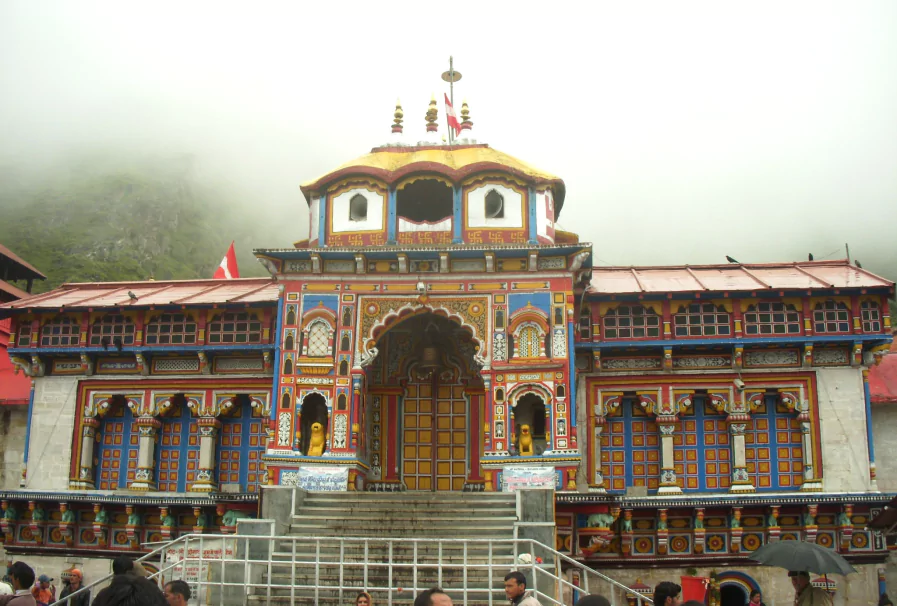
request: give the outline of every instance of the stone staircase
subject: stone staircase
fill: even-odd
[[[308,493],[292,517],[289,534],[294,540],[278,540],[271,558],[276,562],[262,576],[267,587],[251,587],[249,599],[252,603],[275,604],[316,604],[323,606],[353,604],[356,593],[366,588],[376,604],[387,604],[387,588],[393,587],[393,604],[411,604],[414,598],[415,575],[410,564],[417,562],[417,586],[419,590],[436,585],[441,571],[442,586],[458,605],[463,603],[464,569],[457,564],[464,562],[484,567],[466,570],[467,605],[489,604],[487,588],[491,588],[493,604],[504,604],[503,577],[513,566],[513,546],[506,540],[513,539],[516,517],[515,495],[504,493]],[[502,542],[452,543],[451,539],[486,539]],[[393,567],[391,581],[386,563],[391,562],[407,564]],[[337,539],[350,537],[369,540],[347,540],[341,544]],[[317,600],[313,589],[299,586],[318,586]],[[428,539],[417,543],[401,539]],[[320,541],[299,539],[316,536]],[[316,570],[315,560],[323,564]]]

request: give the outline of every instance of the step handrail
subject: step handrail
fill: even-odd
[[[558,591],[566,589],[575,592],[588,594],[590,576],[608,584],[622,592],[624,600],[627,594],[636,598],[638,604],[654,604],[651,599],[636,592],[625,585],[543,543],[532,539],[375,537],[341,537],[323,536],[220,534],[190,533],[164,543],[135,560],[141,562],[160,558],[159,571],[150,575],[157,583],[178,567],[183,571],[189,563],[243,561],[247,573],[251,564],[266,566],[269,572],[272,566],[290,565],[291,588],[309,589],[295,583],[296,565],[315,565],[315,583],[313,587],[317,601],[320,589],[352,590],[343,583],[344,566],[364,566],[364,584],[367,589],[369,569],[386,568],[389,575],[387,603],[393,604],[394,569],[411,568],[413,579],[412,587],[418,589],[418,547],[424,544],[437,547],[439,574],[441,580],[443,568],[462,568],[464,581],[461,591],[464,595],[463,603],[467,603],[467,594],[473,592],[488,592],[490,605],[495,588],[488,586],[484,588],[468,588],[468,569],[487,571],[490,585],[496,569],[505,570],[508,563],[493,564],[495,547],[511,547],[512,562],[509,569],[529,571],[532,582],[531,590],[542,603],[563,606],[563,602],[557,600]],[[267,541],[272,545],[266,559],[252,559],[247,556],[231,560],[224,557],[224,550],[221,558],[204,558],[203,543],[226,540],[248,545],[250,541]],[[321,586],[319,574],[322,566],[333,566],[333,562],[321,562],[321,543],[338,545],[340,555],[339,573],[340,577],[339,587]],[[369,547],[371,543],[389,545],[389,559],[388,563],[370,562]],[[359,543],[364,549],[363,562],[344,563],[344,555],[346,543]],[[481,545],[488,548],[488,564],[469,564],[468,559],[468,547]],[[443,547],[456,545],[462,549],[464,556],[461,563],[442,563]],[[288,561],[273,559],[274,547],[279,541],[292,543],[292,558]],[[112,579],[115,575],[109,574],[56,602],[69,605],[71,599]],[[315,555],[312,562],[297,561],[296,545],[300,543],[314,545]],[[412,548],[413,558],[411,563],[394,561],[394,546],[404,544]],[[196,583],[203,587],[253,587],[248,581],[238,583],[207,580]],[[578,568],[583,586],[577,586],[563,576],[564,569]],[[185,558],[168,561],[165,554],[183,542]],[[539,589],[540,579],[555,588],[554,594]],[[199,543],[198,557],[190,557],[189,545]],[[271,597],[271,585],[266,583],[268,601]],[[542,562],[538,562],[536,552],[546,556]],[[520,558],[524,554],[530,554],[529,561]],[[553,564],[546,564],[547,559],[553,560]]]

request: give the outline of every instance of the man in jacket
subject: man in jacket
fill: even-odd
[[[790,571],[788,575],[796,592],[794,606],[832,606],[833,602],[831,597],[828,592],[821,588],[812,586],[810,582],[810,576],[808,572],[802,571]]]
[[[520,571],[514,571],[505,576],[504,581],[506,595],[510,601],[512,606],[541,606],[540,602],[534,597],[526,592],[526,578]]]
[[[59,602],[64,602],[67,597],[82,588],[83,577],[82,572],[78,569],[72,569],[69,573],[69,580],[66,586],[61,593],[59,598]],[[88,590],[80,593],[71,599],[69,606],[88,606],[90,599],[90,591]]]
[[[19,561],[12,564],[8,570],[14,592],[14,594],[0,597],[0,606],[36,606],[36,602],[32,594],[31,589],[35,581],[35,575],[33,569],[23,562]]]

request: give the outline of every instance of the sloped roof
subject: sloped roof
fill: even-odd
[[[45,275],[4,246],[0,243],[0,262],[4,256],[7,262],[20,266],[18,271],[13,275],[9,275],[6,279],[46,279]]]
[[[240,303],[272,303],[278,300],[278,286],[271,278],[247,278],[228,280],[190,280],[90,283],[67,283],[52,291],[23,300],[0,305],[0,312],[16,309],[50,309],[73,308],[131,307],[139,308],[157,305],[198,305]],[[129,294],[133,293],[137,298],[133,300]]]
[[[631,294],[711,291],[715,292],[773,290],[798,290],[844,288],[886,288],[893,292],[894,283],[850,264],[846,259],[830,261],[814,261],[790,263],[628,267],[593,267],[591,284],[587,292],[594,294]]]
[[[322,176],[302,184],[301,189],[308,199],[308,194],[319,190],[335,180],[354,174],[368,174],[391,184],[414,172],[428,172],[441,174],[454,182],[476,173],[491,170],[507,172],[534,183],[552,185],[555,191],[554,196],[558,215],[562,209],[565,193],[564,183],[559,177],[536,168],[510,155],[483,144],[471,145],[402,147],[382,147],[373,149],[370,153],[350,161]]]
[[[32,296],[31,294],[7,282],[0,280],[0,300],[7,299],[24,299]]]

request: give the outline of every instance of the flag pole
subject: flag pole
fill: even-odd
[[[450,102],[454,110],[453,86],[454,82],[460,80],[462,76],[460,72],[455,71],[453,67],[453,56],[450,56],[449,61],[450,69],[442,74],[442,79],[450,83]],[[449,143],[452,144],[454,139],[454,134],[452,129],[448,122],[448,114],[446,111],[447,128],[449,135]]]

